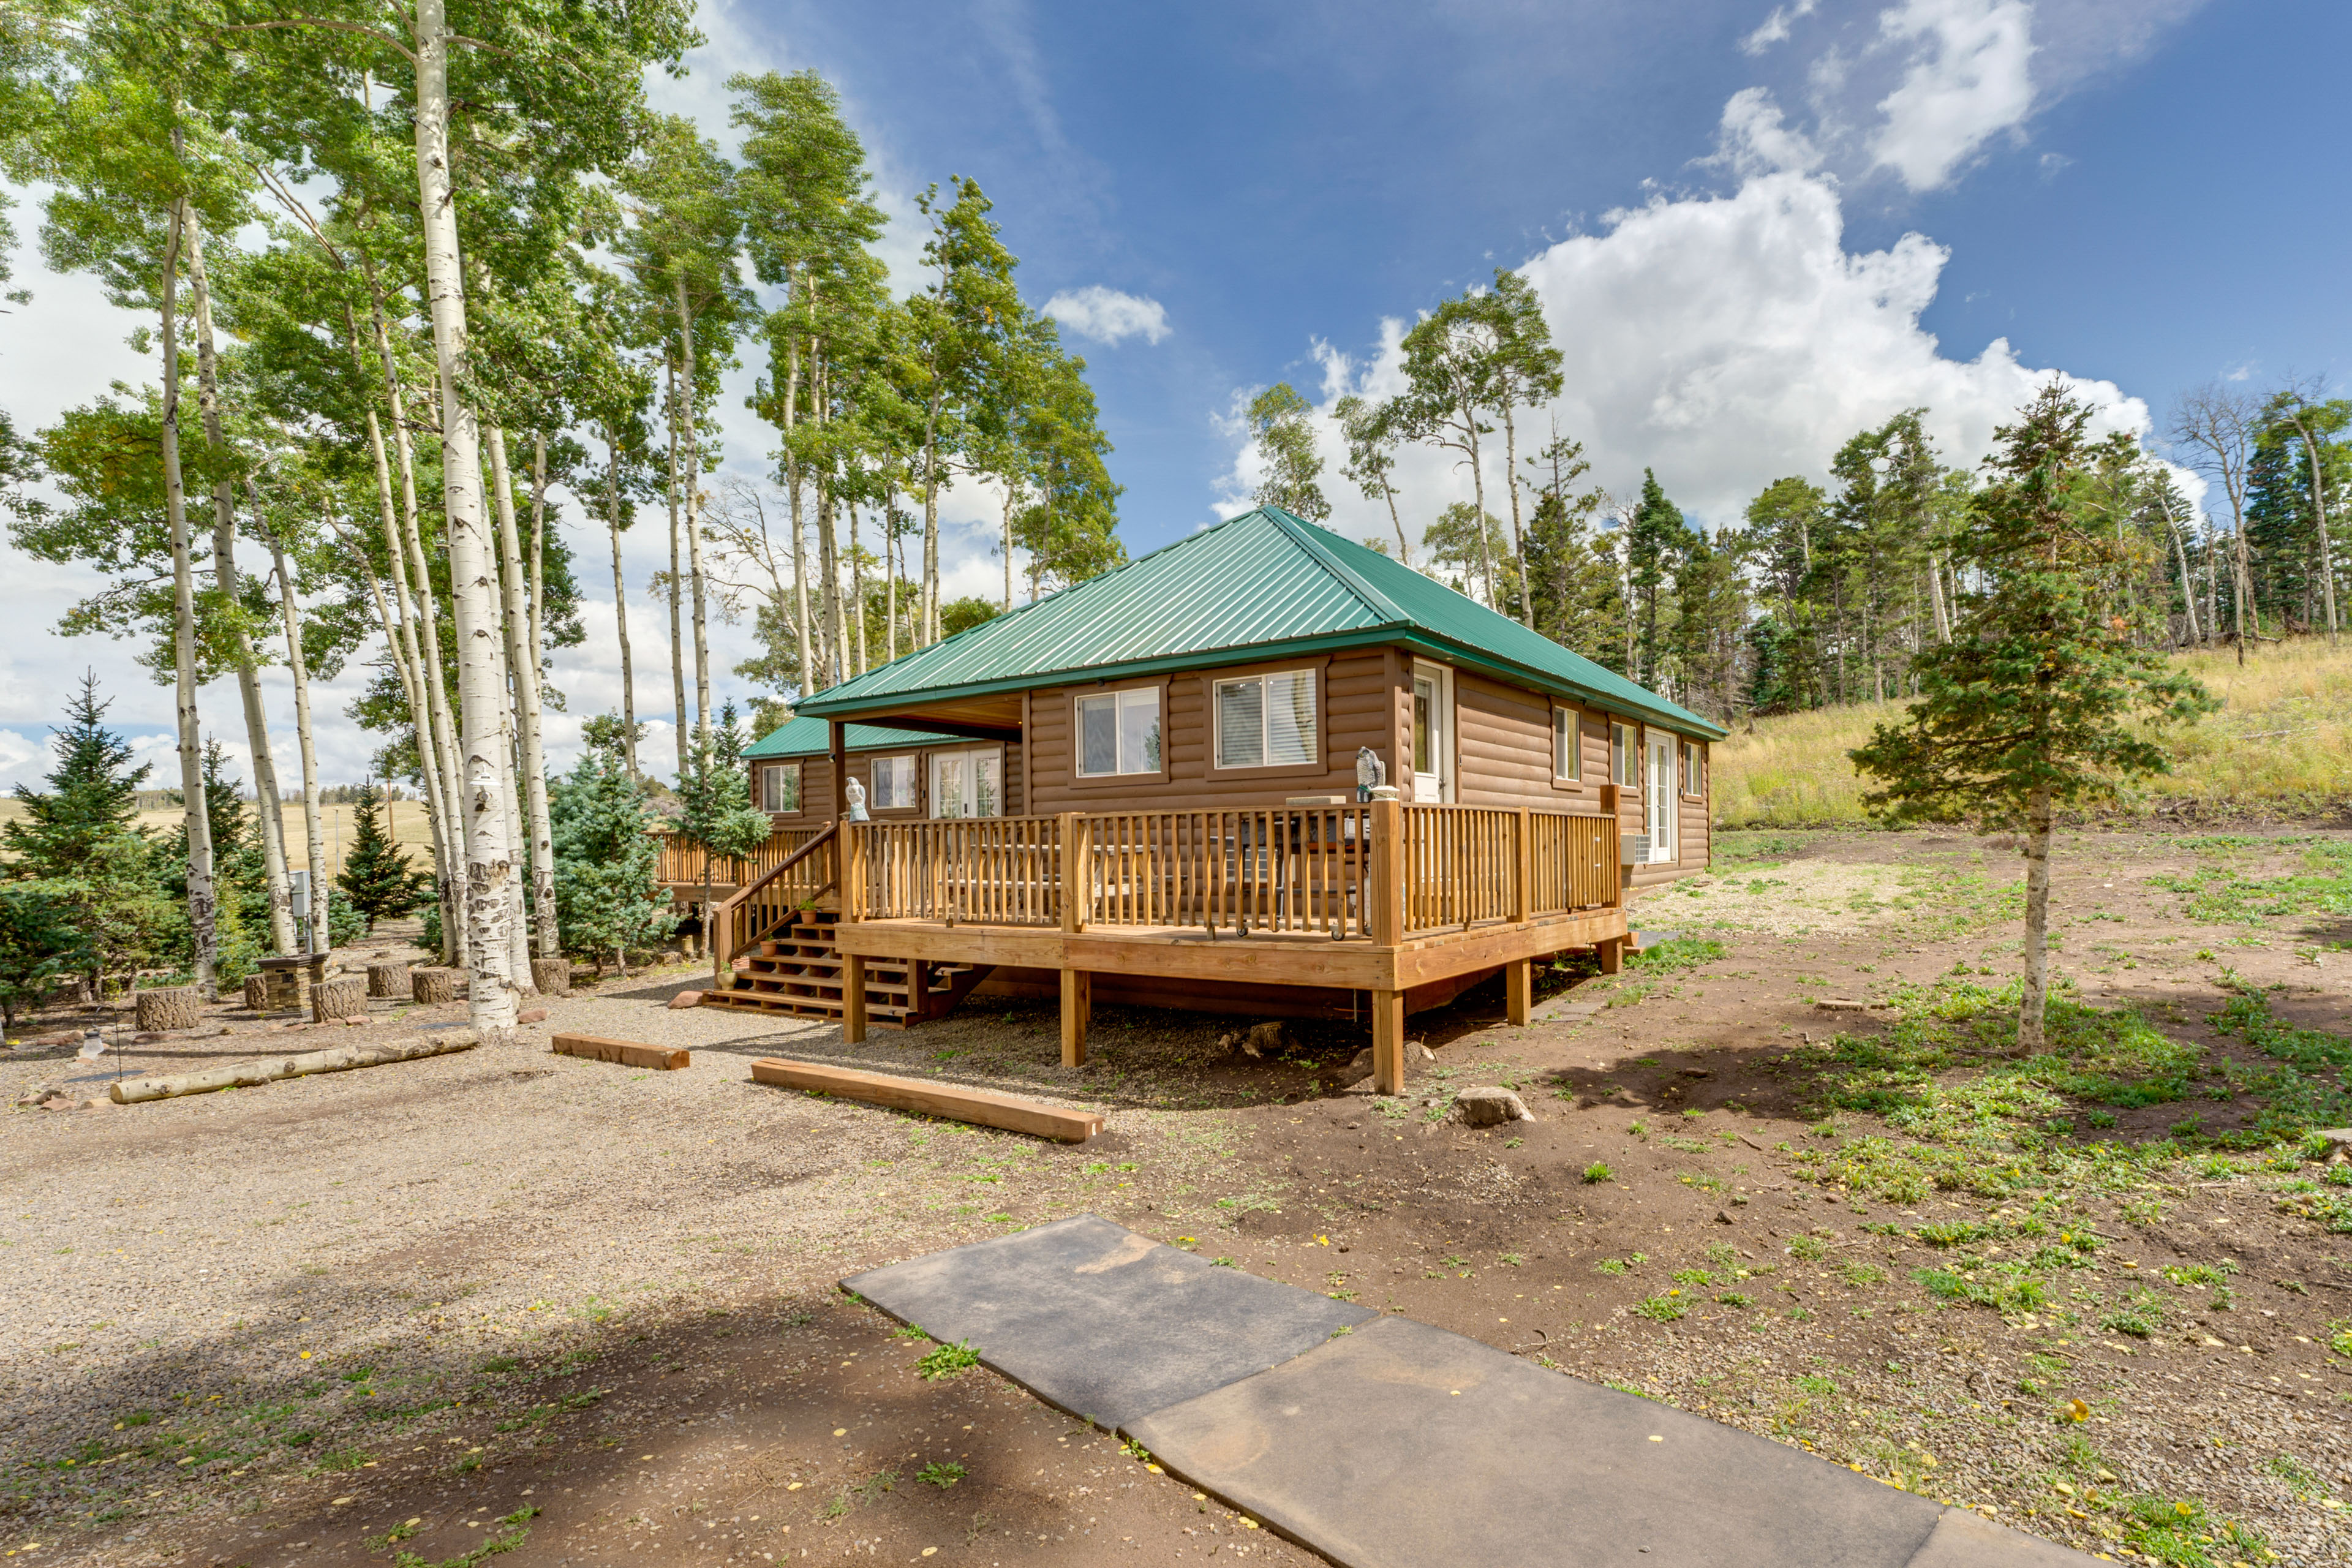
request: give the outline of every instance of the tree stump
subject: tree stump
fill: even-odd
[[[135,994],[135,1017],[138,1030],[142,1033],[194,1027],[199,1018],[200,994],[194,987],[183,987],[143,989]]]
[[[446,1004],[454,1000],[456,994],[456,975],[454,970],[444,967],[418,967],[410,971],[413,1001],[420,1005]]]
[[[243,1001],[247,1011],[262,1012],[269,1010],[270,982],[267,975],[257,973],[248,977],[243,982]]]
[[[373,998],[394,998],[411,994],[410,966],[404,962],[393,963],[372,963],[367,965],[366,976],[367,994]]]
[[[537,990],[544,995],[568,995],[571,988],[571,962],[567,959],[533,958],[531,962],[532,981]]]
[[[311,987],[312,1021],[322,1023],[365,1016],[365,1005],[368,993],[366,982],[355,977],[320,982]]]

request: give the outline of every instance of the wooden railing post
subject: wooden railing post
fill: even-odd
[[[1370,900],[1370,931],[1375,945],[1391,947],[1402,945],[1405,921],[1405,854],[1403,808],[1399,801],[1375,801],[1370,807],[1370,867],[1373,872]]]
[[[840,920],[852,922],[864,919],[866,898],[866,870],[856,826],[844,822],[833,839],[833,852],[835,858],[835,880],[840,890]]]
[[[1074,811],[1058,814],[1059,834],[1061,841],[1060,867],[1062,930],[1067,934],[1084,931],[1087,921],[1087,906],[1091,900],[1084,879],[1088,861],[1081,839],[1083,816]]]
[[[1532,892],[1533,851],[1531,813],[1527,807],[1517,811],[1515,827],[1514,888],[1510,904],[1512,922],[1524,925],[1530,918],[1533,906]]]

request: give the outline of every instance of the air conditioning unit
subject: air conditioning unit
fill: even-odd
[[[1621,866],[1635,866],[1648,864],[1652,858],[1652,840],[1648,834],[1622,833],[1621,837]]]

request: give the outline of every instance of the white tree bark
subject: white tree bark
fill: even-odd
[[[680,458],[678,447],[677,395],[675,360],[667,360],[665,364],[667,441],[667,489],[669,570],[667,586],[673,687],[677,780],[682,783],[688,771],[689,742],[684,665],[679,527]]]
[[[2045,1026],[2048,984],[2047,934],[2050,883],[2049,858],[2053,813],[2051,791],[2045,787],[2033,791],[2029,799],[2025,856],[2027,863],[2023,982],[2017,1049],[2020,1056],[2042,1052],[2046,1044]]]
[[[282,807],[257,676],[257,658],[238,614],[239,581],[235,561],[235,507],[232,479],[225,476],[215,481],[212,550],[215,581],[228,623],[256,796],[256,826],[263,851],[271,949],[281,954],[294,952],[294,931]],[[200,218],[191,210],[184,237],[194,321],[200,418],[207,447],[216,451],[224,447],[215,342]]]
[[[298,741],[303,789],[303,810],[309,872],[309,910],[312,952],[322,952],[331,950],[330,892],[306,660],[301,637],[299,616],[289,563],[280,539],[265,528],[278,581],[289,668],[293,682]],[[258,489],[248,479],[248,495],[260,523]]]
[[[446,856],[440,878],[444,963],[459,968],[468,965],[468,936],[464,910],[466,830],[463,824],[457,744],[449,716],[450,700],[444,682],[437,612],[419,522],[413,447],[409,437],[402,388],[380,287],[369,268],[373,324],[385,376],[387,403],[401,479],[403,534],[394,563],[396,588],[408,573],[414,573],[414,607],[421,636],[418,669],[433,744],[433,756],[422,760],[437,768]],[[404,604],[411,590],[401,588]]]
[[[1507,441],[1507,482],[1510,497],[1513,550],[1519,577],[1521,603],[1519,618],[1523,625],[1532,629],[1532,595],[1529,591],[1524,542],[1519,482],[1517,472],[1515,416],[1513,407],[1507,401],[1502,410]]]
[[[524,699],[522,747],[530,823],[531,871],[537,915],[535,931],[539,957],[552,960],[561,956],[551,847],[551,831],[543,744],[541,657],[544,645],[544,552],[548,480],[546,438],[541,432],[534,434],[527,655],[516,664]]]
[[[482,500],[480,441],[475,416],[464,395],[468,349],[462,267],[448,143],[447,28],[442,0],[417,0],[414,25],[416,58],[415,123],[423,248],[439,382],[444,489],[461,705],[470,1022],[488,1041],[511,1037],[519,1000],[509,939],[514,872],[499,750],[503,739],[504,676],[493,584],[493,560]]]
[[[626,769],[633,781],[641,778],[636,752],[632,658],[627,613],[628,599],[623,568],[620,514],[620,447],[617,428],[608,422],[604,430],[608,450],[608,464],[606,504],[615,597],[617,632],[621,663],[623,752]]]
[[[708,736],[712,710],[707,632],[706,585],[700,549],[699,510],[700,454],[695,411],[696,374],[694,324],[682,272],[677,279],[676,293],[679,324],[682,369],[678,409],[685,463],[683,497],[688,543],[696,680],[696,722],[698,735]]]
[[[500,652],[508,677],[502,687],[508,734],[500,754],[506,778],[509,841],[519,849],[526,842],[519,776],[527,651],[521,645],[529,626],[512,497],[512,478],[502,426],[492,425],[488,432],[499,566],[500,622],[505,639]],[[523,875],[511,880],[513,922],[510,939],[517,987],[533,993],[528,915],[523,900]]]
[[[191,930],[194,980],[208,1002],[217,1000],[215,898],[212,847],[201,757],[202,747],[197,697],[193,572],[178,433],[181,375],[177,335],[177,282],[183,237],[190,214],[185,201],[174,201],[169,218],[159,313],[163,366],[160,447],[173,562],[177,749],[180,764],[187,847],[186,897]]]

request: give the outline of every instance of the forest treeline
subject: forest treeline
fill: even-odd
[[[94,568],[99,588],[63,614],[61,631],[128,636],[177,694],[185,942],[196,982],[219,984],[224,854],[205,804],[206,721],[244,742],[268,948],[289,952],[298,922],[259,668],[282,663],[291,674],[310,865],[322,866],[310,689],[356,656],[373,664],[356,719],[386,738],[381,769],[420,785],[433,835],[434,925],[447,960],[470,968],[478,1024],[507,1027],[536,960],[645,931],[646,866],[604,929],[566,938],[558,879],[563,793],[543,759],[550,652],[583,640],[581,584],[609,551],[625,695],[582,763],[624,780],[627,799],[597,809],[641,815],[647,785],[625,605],[649,587],[667,612],[677,790],[693,829],[713,843],[751,833],[732,716],[713,708],[708,617],[749,613],[767,652],[744,672],[784,694],[836,682],[996,611],[998,603],[942,601],[940,496],[962,479],[991,482],[1011,604],[1017,557],[1032,595],[1117,563],[1116,497],[1085,365],[1027,300],[981,185],[954,175],[922,194],[922,275],[896,292],[875,247],[884,226],[863,153],[832,88],[814,73],[739,75],[727,82],[738,157],[646,101],[648,70],[677,71],[697,38],[686,0],[591,0],[554,8],[445,0],[333,0],[298,10],[239,0],[35,0],[0,11],[0,171],[46,186],[37,240],[50,268],[95,276],[111,302],[145,318],[133,346],[154,358],[152,383],[118,386],[38,432],[0,419],[0,470],[13,543],[36,557]],[[750,358],[769,446],[770,485],[721,485],[712,410],[725,372]],[[649,513],[667,527],[668,565],[650,584],[625,580],[620,540]],[[236,714],[200,714],[199,689],[234,674]],[[567,493],[584,505],[573,531],[598,542],[574,552],[557,503]],[[311,877],[310,921],[329,927],[326,878]]]
[[[1444,303],[1403,337],[1405,390],[1384,401],[1343,396],[1330,411],[1349,452],[1342,475],[1389,510],[1394,535],[1365,539],[1609,668],[1721,721],[1916,696],[1921,652],[1949,641],[1968,603],[1991,590],[1965,545],[1990,459],[1955,461],[1929,438],[1927,408],[1906,409],[1849,438],[1832,458],[1827,487],[1799,475],[1775,479],[1746,504],[1740,522],[1707,532],[1673,502],[1654,469],[1628,498],[1591,484],[1581,444],[1551,428],[1538,449],[1521,458],[1518,425],[1559,392],[1559,356],[1525,280],[1498,270],[1495,286]],[[2262,390],[2220,384],[2184,395],[2158,438],[2109,435],[2067,479],[2067,505],[2114,533],[2118,599],[2144,643],[2173,648],[2229,642],[2242,649],[2300,632],[2338,633],[2347,575],[2330,528],[2352,470],[2352,400],[2324,398],[2315,384]],[[1255,498],[1328,523],[1316,408],[1286,383],[1255,399],[1248,416],[1264,467]],[[1428,514],[1394,488],[1396,447],[1415,440],[1452,449],[1478,493]],[[1480,438],[1507,473],[1507,522],[1489,506]],[[2191,505],[2179,480],[2184,469],[2207,481],[2202,506]],[[1417,561],[1405,519],[1423,521]]]

